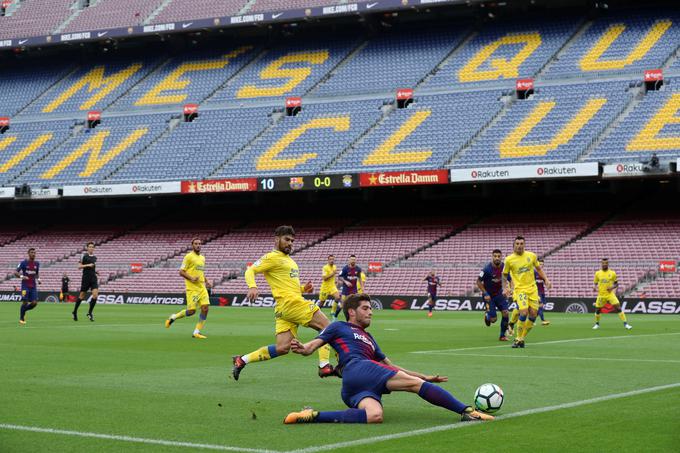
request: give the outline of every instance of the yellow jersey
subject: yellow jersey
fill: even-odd
[[[362,271],[358,280],[357,278],[357,293],[361,293],[363,292],[362,289],[366,281],[366,276]]]
[[[265,278],[270,286],[274,297],[278,303],[279,300],[299,299],[302,295],[302,288],[300,284],[298,267],[294,260],[288,255],[278,250],[273,250],[263,256],[245,271],[245,278],[248,288],[256,287],[255,274],[264,274]]]
[[[506,276],[510,274],[513,284],[515,293],[537,291],[536,281],[534,273],[535,269],[539,267],[536,254],[526,251],[521,255],[513,253],[505,258],[502,274]]]
[[[325,278],[335,273],[337,269],[335,264],[331,265],[327,264],[322,267],[322,283],[320,289],[321,292],[332,292],[333,290],[337,290],[336,284],[336,280],[335,276],[326,280]]]
[[[185,278],[186,291],[202,291],[205,286],[205,275],[204,277],[205,260],[204,256],[191,251],[192,252],[187,253],[183,259],[180,269],[185,271],[190,277],[194,277],[198,276],[199,280],[195,283]]]
[[[614,270],[609,269],[606,271],[600,269],[595,273],[594,280],[594,284],[598,286],[598,296],[608,296],[614,294],[608,290],[617,282],[617,276]]]

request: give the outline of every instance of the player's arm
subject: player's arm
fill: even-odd
[[[543,269],[539,266],[535,268],[539,276],[543,279],[545,286],[546,289],[549,290],[552,288],[552,284],[547,277]]]
[[[599,280],[596,273],[594,278],[593,285],[593,289],[596,293],[598,290],[598,286]]]
[[[385,364],[394,367],[407,374],[421,379],[428,382],[447,382],[449,377],[437,375],[427,375],[414,371],[408,370],[393,363],[386,357],[381,362]]]
[[[322,271],[322,279],[323,281],[327,281],[333,278],[335,274],[335,272],[331,272],[327,274]]]
[[[326,343],[322,338],[316,338],[308,342],[303,344],[299,340],[295,338],[291,340],[291,352],[305,356],[309,356]]]
[[[37,283],[40,284],[42,284],[41,280],[39,276],[40,265],[39,262],[36,262],[36,272],[35,274]]]
[[[509,269],[506,261],[504,264],[503,270],[501,275],[501,279],[502,283],[503,293],[506,297],[510,297],[511,295],[511,289],[509,279]]]
[[[82,257],[78,264],[78,269],[81,270],[87,268],[94,267],[94,265],[93,263],[89,264],[83,264],[83,259]]]
[[[615,292],[615,291],[619,286],[618,278],[615,272],[613,274],[613,283],[609,289],[609,292]]]
[[[347,280],[348,268],[345,266],[339,276],[344,285],[348,287],[351,287],[351,283]]]
[[[485,288],[484,281],[483,283],[483,279],[485,272],[481,271],[476,281],[476,284],[478,288],[482,292],[483,296],[486,301],[490,301],[490,295]]]
[[[271,269],[275,263],[265,255],[247,268],[244,275],[248,290],[247,296],[248,300],[255,300],[258,296],[258,291],[255,278],[256,274],[264,273]]]

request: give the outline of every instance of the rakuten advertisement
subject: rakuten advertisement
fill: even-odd
[[[570,178],[575,177],[591,177],[599,175],[599,167],[597,162],[590,163],[551,164],[541,165],[529,165],[498,167],[489,167],[458,169],[452,169],[450,174],[451,182],[471,182],[505,180],[532,179]]]
[[[181,184],[178,180],[174,182],[143,183],[131,184],[90,185],[74,186],[64,186],[63,191],[63,197],[80,197],[103,196],[134,195],[147,195],[160,194],[181,193]]]
[[[15,194],[15,187],[0,187],[0,199],[5,199],[14,198]]]

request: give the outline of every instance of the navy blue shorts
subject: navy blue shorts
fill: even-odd
[[[22,288],[22,301],[27,302],[34,302],[38,300],[38,295],[37,288],[33,287],[34,288]]]
[[[428,292],[428,297],[432,299],[433,301],[437,298],[437,294],[435,290],[434,292]]]
[[[354,360],[345,366],[342,373],[342,387],[341,396],[346,405],[351,408],[357,408],[361,400],[367,397],[370,397],[380,402],[383,394],[391,393],[386,386],[387,381],[399,371],[397,368],[371,360],[366,359],[364,360]]]
[[[508,302],[504,295],[500,294],[491,298],[491,301],[486,303],[488,314],[489,312],[489,317],[493,318],[497,317],[497,310],[499,311],[508,310]]]

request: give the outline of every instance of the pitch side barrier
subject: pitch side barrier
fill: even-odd
[[[110,304],[155,305],[186,305],[186,298],[184,293],[147,293],[125,292],[109,292],[102,290],[98,297],[98,303]],[[624,313],[636,314],[680,314],[680,299],[657,299],[623,298],[621,301]],[[427,310],[427,296],[376,295],[371,297],[374,309],[407,310]],[[245,292],[238,294],[215,294],[210,297],[211,305],[219,306],[240,307],[273,308],[275,303],[273,296],[267,294],[261,295],[254,301],[247,300]],[[465,297],[443,296],[435,299],[434,311],[446,311],[479,312],[485,310],[485,304],[481,297]],[[545,311],[565,313],[594,313],[595,298],[550,298],[546,300]],[[20,291],[0,291],[0,302],[20,302],[22,297]],[[39,291],[39,300],[46,302],[59,302],[59,292]],[[304,296],[309,301],[318,303],[318,294]],[[323,308],[330,308],[332,302],[328,300],[323,304]],[[606,313],[612,309],[609,305],[602,310]],[[75,293],[71,293],[70,302],[75,301]],[[515,308],[514,302],[509,308]]]

